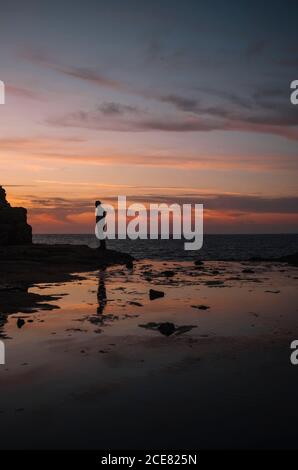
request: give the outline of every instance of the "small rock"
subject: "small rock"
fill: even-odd
[[[126,268],[132,270],[133,268],[133,262],[132,261],[128,261],[126,264]]]
[[[164,270],[166,271],[162,271],[161,274],[162,275],[166,277],[173,277],[175,274],[175,272],[170,270]]]
[[[222,286],[224,284],[223,281],[217,280],[209,280],[211,281],[207,281],[204,283],[208,286]]]
[[[166,336],[169,336],[173,334],[176,330],[175,326],[174,324],[169,322],[164,322],[166,323],[161,323],[158,327],[158,331],[159,329],[160,333]]]
[[[202,310],[206,310],[210,308],[209,306],[205,305],[201,304],[203,305],[193,305],[190,307]]]
[[[17,326],[18,328],[22,328],[24,326],[25,322],[22,318],[18,318],[17,322]]]
[[[204,264],[204,262],[200,260],[197,260],[194,262],[195,266],[203,266]]]
[[[164,295],[165,295],[163,291],[159,291],[152,289],[150,289],[149,292],[149,296],[150,300],[153,300],[159,298],[164,297]]]

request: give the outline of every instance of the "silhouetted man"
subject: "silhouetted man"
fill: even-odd
[[[101,205],[101,201],[97,200],[96,202],[95,200],[96,214],[96,225],[97,225],[99,221],[104,220],[107,214],[107,213],[103,208]],[[98,238],[99,244],[98,249],[106,249],[106,241],[107,240]],[[104,234],[103,233],[104,229],[104,225],[101,225],[102,229],[102,233],[98,233],[98,235]],[[97,230],[99,230],[99,226],[97,226]]]

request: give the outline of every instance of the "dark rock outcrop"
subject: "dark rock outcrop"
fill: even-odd
[[[31,226],[27,222],[27,209],[20,207],[11,207],[6,198],[6,193],[3,187],[0,185],[0,245],[4,246],[11,245],[24,245],[32,243],[32,230]]]
[[[57,282],[71,278],[70,273],[78,273],[97,270],[113,265],[125,265],[133,263],[133,257],[128,254],[122,253],[112,250],[103,250],[93,249],[85,245],[76,245],[58,244],[54,245],[40,244],[33,244],[31,245],[24,245],[0,247],[0,278],[7,281],[30,282],[36,283],[41,282]]]
[[[284,262],[290,264],[288,265],[296,266],[297,268],[298,264],[298,252],[295,253],[281,257],[279,259],[280,262]]]
[[[121,264],[133,268],[133,257],[127,254],[111,250],[105,250],[93,249],[85,245],[72,245],[62,244],[52,245],[32,243],[32,231],[31,226],[27,224],[27,212],[25,208],[12,208],[6,199],[5,189],[0,185],[0,278],[1,282],[15,282],[28,284],[43,282],[57,282],[73,278],[72,273],[86,272],[104,268],[112,265]]]
[[[249,259],[249,261],[258,262],[258,263],[263,262],[273,262],[286,263],[293,266],[298,266],[298,252],[295,253],[276,258],[255,257]]]

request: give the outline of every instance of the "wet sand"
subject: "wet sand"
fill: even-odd
[[[97,272],[82,273],[67,282],[39,284],[29,287],[29,293],[40,301],[33,306],[6,305],[6,314],[1,313],[1,333],[6,346],[6,366],[0,366],[0,386],[1,448],[83,448],[194,448],[270,448],[296,447],[296,393],[298,385],[298,367],[290,364],[290,343],[298,337],[297,285],[298,268],[278,263],[246,263],[216,262],[194,263],[156,262],[146,261],[137,262],[133,270],[118,266]],[[165,295],[150,301],[150,289]]]

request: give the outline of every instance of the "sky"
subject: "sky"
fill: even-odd
[[[5,104],[0,106],[0,183],[5,187],[11,204],[26,206],[34,233],[92,233],[94,229],[94,199],[113,204],[118,195],[126,195],[130,202],[203,203],[206,233],[298,233],[297,201],[298,107],[290,103],[290,83],[298,77],[298,3],[291,1],[243,1],[107,0],[21,1],[11,0],[0,7],[0,78],[6,85]]]

